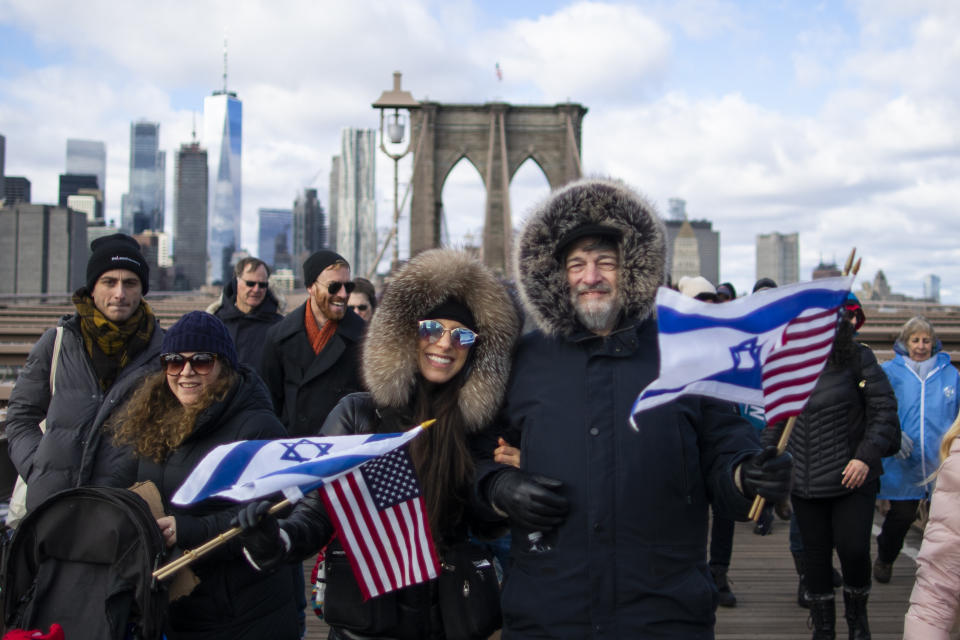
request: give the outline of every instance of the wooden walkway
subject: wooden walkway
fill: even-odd
[[[721,608],[717,611],[716,640],[809,640],[812,634],[807,625],[809,612],[796,605],[797,578],[788,546],[788,523],[778,520],[769,536],[758,536],[752,533],[752,523],[737,523],[732,564],[729,574],[738,602],[737,608]],[[915,565],[913,558],[920,545],[920,532],[913,529],[908,536],[905,549],[894,565],[893,578],[889,584],[874,583],[868,609],[873,640],[900,640],[910,592],[913,585]],[[308,610],[307,618],[308,632],[306,637],[311,640],[321,640],[327,638],[327,627]],[[843,615],[842,594],[837,589],[837,638],[847,638],[847,630]],[[304,564],[308,581],[313,562]],[[875,541],[872,552],[875,557]]]
[[[753,535],[752,523],[738,523],[734,541],[734,551],[729,574],[732,588],[738,600],[737,608],[719,608],[717,613],[716,640],[809,640],[812,634],[807,625],[808,611],[796,605],[797,578],[789,548],[787,522],[776,520],[772,533],[767,536]],[[900,640],[914,578],[915,564],[913,558],[920,545],[920,531],[914,528],[908,535],[904,551],[894,564],[893,577],[889,584],[874,583],[868,606],[869,619],[873,640]],[[836,592],[837,618],[837,638],[847,638],[847,629],[843,614],[842,594],[838,588]],[[876,552],[875,538],[880,520],[879,514],[875,520],[872,558]],[[835,566],[839,568],[839,562],[835,559]]]

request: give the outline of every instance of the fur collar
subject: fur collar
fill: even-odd
[[[656,290],[664,282],[666,251],[664,226],[651,203],[619,180],[594,178],[576,181],[554,192],[535,208],[522,230],[515,255],[515,265],[519,290],[526,312],[545,335],[570,337],[580,328],[570,297],[565,271],[553,253],[561,237],[569,231],[587,223],[607,225],[619,229],[623,233],[620,241],[621,265],[618,282],[619,297],[627,318],[641,320],[653,315]]]
[[[510,371],[513,346],[519,331],[518,313],[506,289],[484,265],[463,252],[445,249],[434,249],[419,254],[407,263],[388,287],[371,320],[362,349],[362,376],[376,403],[382,407],[403,408],[409,403],[416,382],[418,343],[416,323],[421,316],[448,297],[457,297],[469,307],[477,322],[479,338],[474,348],[472,370],[460,393],[459,404],[470,430],[479,430],[492,420],[504,394]]]

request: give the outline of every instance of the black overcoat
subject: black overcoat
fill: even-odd
[[[356,314],[349,310],[339,322],[336,331],[319,355],[314,353],[307,336],[304,321],[307,301],[270,328],[267,334],[260,371],[270,393],[275,411],[291,436],[317,434],[328,414],[342,397],[362,389],[359,373],[359,352],[365,324]]]

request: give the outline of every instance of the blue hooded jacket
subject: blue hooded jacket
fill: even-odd
[[[935,363],[924,380],[907,363],[906,351],[899,342],[895,346],[896,356],[882,366],[891,383],[898,401],[898,413],[902,431],[915,443],[911,455],[905,459],[890,457],[883,459],[884,474],[878,499],[899,500],[923,499],[929,497],[930,487],[926,481],[939,466],[939,447],[943,436],[958,414],[958,387],[960,383],[960,373],[951,363],[949,355],[941,351],[934,352]]]

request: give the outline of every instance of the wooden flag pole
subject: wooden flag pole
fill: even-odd
[[[192,563],[207,553],[232,539],[242,532],[242,527],[236,526],[222,533],[194,549],[190,550],[185,550],[179,558],[159,568],[152,573],[154,579],[163,580],[172,576],[178,571]],[[270,506],[268,513],[272,515],[293,504],[288,498]],[[434,423],[436,419],[430,419],[423,422],[420,426],[425,429]]]
[[[199,547],[191,550],[185,550],[180,557],[153,572],[153,578],[163,580],[170,577],[178,571],[192,563],[204,555],[242,533],[242,527],[236,526],[209,540]],[[285,499],[273,505],[267,513],[275,514],[284,508],[292,504],[289,499]]]
[[[787,421],[785,426],[778,441],[777,448],[777,455],[782,454],[786,449],[795,424],[797,416],[791,416]],[[859,270],[861,262],[859,257],[854,264],[856,250],[855,246],[851,251],[845,264],[843,275],[846,276],[851,274],[856,275]],[[761,514],[765,504],[765,498],[758,495],[754,499],[748,517],[751,521],[757,521]]]

